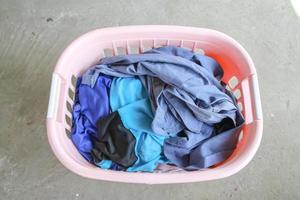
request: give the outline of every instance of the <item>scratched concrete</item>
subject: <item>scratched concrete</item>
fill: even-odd
[[[300,20],[295,13],[289,1],[280,0],[252,1],[237,1],[233,0],[215,1],[198,1],[194,0],[184,1],[164,0],[141,1],[67,0],[47,0],[43,1],[33,0],[22,1],[12,0],[0,0],[0,199],[90,199],[126,199],[269,199],[300,199],[300,125],[300,91],[299,87],[300,77]],[[84,179],[65,169],[52,154],[47,141],[45,123],[51,75],[56,60],[67,44],[83,33],[96,28],[132,24],[166,24],[213,28],[226,33],[238,40],[252,56],[258,71],[264,111],[264,134],[261,146],[253,161],[237,175],[222,180],[201,183],[153,186],[115,183]]]

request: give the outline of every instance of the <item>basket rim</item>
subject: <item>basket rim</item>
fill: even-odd
[[[88,169],[82,166],[70,157],[66,152],[60,151],[61,147],[55,133],[60,130],[61,123],[59,123],[50,117],[47,117],[47,134],[50,145],[55,155],[66,168],[81,176],[93,179],[122,182],[155,184],[172,183],[194,182],[218,179],[233,175],[246,166],[254,156],[258,148],[262,138],[263,122],[262,115],[253,121],[256,132],[255,144],[251,145],[251,152],[241,161],[230,167],[217,168],[198,172],[199,173],[190,172],[186,172],[178,174],[172,173],[161,174],[159,173],[141,173],[119,172],[104,170],[99,168],[93,169],[93,172]],[[132,33],[133,32],[143,33],[151,31],[152,32],[158,32],[189,33],[193,32],[197,33],[204,32],[222,37],[228,41],[238,49],[244,56],[249,66],[251,72],[250,76],[257,82],[257,76],[254,64],[251,58],[245,49],[235,40],[229,36],[217,30],[184,26],[164,25],[137,25],[133,26],[129,26],[111,27],[96,29],[88,32],[75,39],[62,53],[56,64],[53,74],[59,74],[60,69],[62,67],[63,60],[70,52],[70,51],[82,41],[96,34],[108,34],[114,32]],[[256,102],[260,105],[260,98]],[[97,170],[98,175],[94,176]],[[56,97],[55,101],[59,101]],[[198,174],[202,172],[202,176]],[[262,109],[260,107],[256,109]],[[189,178],[183,177],[188,176]]]

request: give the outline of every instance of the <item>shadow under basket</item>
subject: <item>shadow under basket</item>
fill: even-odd
[[[67,168],[77,174],[87,178],[110,181],[121,182],[154,184],[195,182],[218,179],[230,176],[236,173],[246,166],[251,160],[259,147],[262,136],[263,125],[263,121],[259,89],[256,71],[252,60],[248,54],[242,46],[230,37],[220,32],[213,30],[200,28],[173,26],[155,26],[134,26],[107,28],[94,30],[83,35],[77,39],[68,46],[60,57],[53,73],[49,102],[47,118],[47,129],[48,139],[53,151],[62,164]],[[148,173],[144,172],[126,172],[109,170],[105,170],[88,163],[79,153],[68,136],[70,132],[72,124],[72,111],[74,100],[76,82],[76,78],[99,61],[103,57],[115,55],[134,54],[141,53],[155,47],[165,46],[166,45],[179,46],[212,57],[219,62],[224,71],[223,81],[228,84],[228,89],[231,90],[238,100],[238,105],[242,112],[245,118],[245,124],[240,135],[240,140],[233,154],[225,161],[214,167],[202,170],[194,171],[176,171]]]

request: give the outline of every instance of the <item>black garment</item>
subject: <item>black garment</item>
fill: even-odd
[[[135,154],[135,147],[136,141],[134,136],[129,130],[125,128],[122,122],[118,112],[114,112],[109,115],[100,119],[97,124],[99,138],[92,138],[93,143],[92,156],[95,163],[99,163],[102,160],[110,160],[126,168],[132,166],[136,162],[137,158]]]

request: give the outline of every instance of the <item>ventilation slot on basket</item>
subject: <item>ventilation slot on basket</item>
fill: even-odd
[[[194,51],[196,53],[203,55],[205,55],[205,53],[203,49],[199,48],[195,48]]]
[[[70,130],[66,129],[65,130],[66,134],[69,138],[71,135],[71,134]]]
[[[69,87],[68,94],[71,100],[72,99],[74,101],[75,94],[73,90],[70,88]]]
[[[73,74],[71,78],[72,86],[75,88],[76,87],[77,79]]]
[[[195,42],[191,41],[183,41],[182,43],[182,47],[191,51],[192,51],[195,45]]]
[[[236,89],[233,93],[237,100],[238,99],[241,97],[241,91],[238,89]]]
[[[71,105],[67,100],[66,105],[67,109],[71,114],[72,112],[72,106]]]
[[[143,45],[143,52],[144,52],[148,51],[152,49],[152,45],[151,47],[148,43],[148,45]]]
[[[230,87],[227,85],[224,87],[229,91],[231,91]]]
[[[65,115],[65,117],[67,125],[69,125],[70,128],[72,126],[72,122],[71,118],[67,115]]]
[[[66,133],[68,137],[70,136],[70,132],[72,127],[72,121],[71,117],[69,117],[66,113],[65,118],[67,126],[65,128]]]
[[[162,47],[168,45],[168,40],[156,40],[154,41],[155,45],[154,43],[155,48]]]
[[[238,142],[240,142],[243,138],[243,131],[241,131],[238,138]]]
[[[120,55],[126,55],[127,54],[126,49],[127,48],[121,47],[117,47],[117,54]]]
[[[130,45],[129,48],[130,55],[131,54],[139,54],[140,51],[139,46],[134,45]]]
[[[169,40],[168,43],[170,46],[174,46],[179,47],[181,46],[181,40]]]
[[[237,86],[239,82],[236,76],[233,76],[228,82],[229,87],[232,89],[233,89]]]
[[[243,110],[243,104],[240,102],[238,102],[237,105],[240,111],[242,112]]]
[[[107,48],[103,50],[104,54],[105,57],[109,57],[114,56],[114,53],[112,49],[109,49]]]
[[[68,89],[68,95],[66,99],[66,111],[65,118],[66,124],[65,131],[67,136],[69,137],[71,132],[72,124],[72,112],[73,108],[72,106],[74,102],[75,98],[75,93],[77,82],[77,78],[73,75],[72,74],[71,80],[71,84],[69,88]]]
[[[141,45],[143,53],[144,52],[145,52],[153,48],[154,46],[154,40],[143,40]]]

